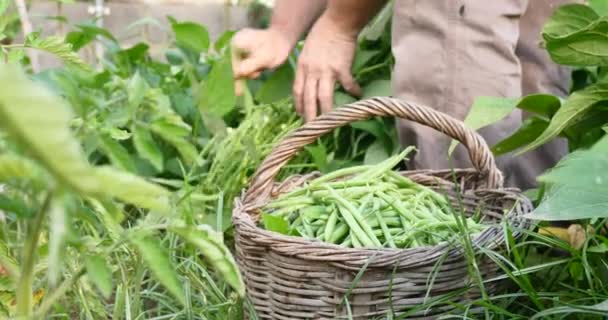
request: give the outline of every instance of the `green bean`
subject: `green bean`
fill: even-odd
[[[389,245],[389,247],[394,248],[396,247],[394,243],[388,227],[384,221],[384,219],[377,210],[376,212],[375,210],[376,217],[381,227],[384,234],[384,236],[386,240]]]
[[[362,244],[358,238],[351,232],[350,234],[350,238],[353,246],[354,248],[358,248],[362,247]]]
[[[341,207],[345,210],[339,210],[351,229],[363,245],[368,246],[381,246],[381,244],[377,238],[373,233],[370,227],[353,206],[353,205],[344,199],[334,192],[332,197],[338,202],[339,208]],[[329,188],[330,191],[334,189]]]
[[[325,226],[324,240],[328,242],[332,242],[331,240],[331,236],[332,236],[338,220],[338,216],[337,209],[333,208],[333,209],[329,217]]]

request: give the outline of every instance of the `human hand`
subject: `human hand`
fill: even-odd
[[[277,67],[285,62],[295,42],[289,35],[276,28],[271,28],[263,30],[249,29],[244,29],[236,33],[232,40],[233,60],[233,73],[236,81],[235,92],[238,97],[242,94],[242,89],[239,84],[241,79],[253,79],[258,77],[263,70]]]
[[[331,111],[333,104],[333,95],[335,82],[339,81],[343,88],[353,96],[361,96],[361,89],[352,76],[351,70],[356,48],[356,34],[342,30],[329,19],[321,17],[311,30],[305,42],[303,50],[299,58],[293,89],[296,111],[303,116],[306,122],[313,120],[318,114]]]

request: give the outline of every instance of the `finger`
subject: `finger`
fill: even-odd
[[[334,85],[335,81],[333,75],[330,73],[326,73],[328,74],[323,75],[320,80],[318,86],[318,95],[320,107],[322,113],[326,113],[331,111],[333,106],[333,97]]]
[[[316,116],[318,112],[317,106],[318,86],[319,81],[317,76],[312,75],[308,74],[306,78],[305,88],[304,93],[304,114],[305,122],[312,121]]]
[[[295,77],[292,89],[293,93],[296,112],[301,116],[303,116],[303,100],[304,86],[306,74],[301,66],[298,66],[295,75]]]
[[[263,69],[268,68],[268,59],[261,55],[253,55],[246,58],[239,63],[236,64],[236,70],[235,75],[238,77],[243,77],[250,78],[254,74],[262,71]]]
[[[255,79],[259,77],[261,73],[261,71],[258,71],[252,74],[251,75],[249,78],[251,79]]]
[[[243,91],[243,87],[242,82],[243,82],[242,78],[236,78],[234,83],[235,95],[239,97],[242,95]]]
[[[362,95],[362,91],[360,87],[349,72],[344,72],[339,74],[338,75],[338,79],[342,86],[347,92],[356,97],[360,97]]]

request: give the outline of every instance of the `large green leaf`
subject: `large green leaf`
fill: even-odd
[[[495,156],[497,156],[505,154],[522,147],[530,143],[540,136],[544,130],[549,126],[549,122],[538,117],[530,117],[525,120],[517,131],[510,136],[499,142],[491,148]]]
[[[52,36],[40,39],[37,35],[31,34],[33,35],[28,36],[25,43],[26,46],[32,48],[45,51],[55,55],[61,59],[68,65],[74,66],[88,71],[92,71],[92,68],[81,59],[76,52],[73,51],[71,45],[67,43],[60,37]]]
[[[536,219],[547,220],[572,220],[596,217],[608,217],[608,137],[605,137],[588,150],[573,152],[559,162],[555,168],[540,177],[539,181],[549,184],[549,188],[544,199],[536,210],[530,216]]]
[[[99,290],[105,298],[109,298],[112,292],[112,272],[110,268],[107,263],[105,258],[99,255],[93,255],[87,257],[85,261],[87,276]]]
[[[230,55],[226,54],[213,65],[212,69],[207,78],[201,85],[198,99],[199,109],[203,114],[209,114],[221,117],[233,110],[236,104],[237,100],[234,89],[234,83]]]
[[[469,112],[464,121],[467,126],[473,130],[477,130],[489,125],[495,123],[508,116],[517,106],[519,100],[511,98],[503,98],[495,97],[481,96],[476,98]],[[451,154],[456,147],[458,142],[454,140],[449,147],[449,154]]]
[[[98,182],[83,154],[78,141],[73,138],[69,129],[69,124],[73,116],[70,108],[61,99],[54,95],[45,87],[29,80],[25,74],[17,66],[0,64],[0,127],[23,145],[25,149],[49,171],[57,179],[74,189],[84,192],[94,192],[100,189]]]
[[[109,134],[102,134],[100,138],[101,145],[107,156],[110,160],[112,164],[124,170],[136,173],[137,169],[130,154],[127,149],[123,146],[117,141],[112,138]]]
[[[165,286],[171,294],[177,298],[180,303],[186,306],[186,297],[181,283],[178,278],[174,264],[172,263],[169,255],[165,249],[157,239],[150,237],[145,237],[135,236],[130,239],[132,243],[136,246],[142,257],[152,271],[153,274],[159,282]]]
[[[207,30],[201,25],[193,22],[183,22],[181,23],[172,23],[172,27],[174,34],[175,32],[176,41],[178,44],[188,48],[198,53],[205,52],[208,50],[210,42],[209,38],[209,34]]]
[[[273,103],[291,96],[291,92],[294,79],[294,71],[289,63],[285,63],[274,72],[262,85],[256,94],[256,100],[262,103]]]
[[[154,168],[160,172],[163,170],[163,163],[164,165],[163,155],[160,149],[154,140],[148,129],[138,124],[133,126],[132,133],[133,131],[133,141],[136,149],[140,156],[145,159],[149,161],[154,167]]]
[[[177,149],[184,161],[189,165],[195,163],[198,156],[198,152],[195,146],[188,140],[186,138],[191,132],[183,126],[166,118],[164,118],[154,122],[150,126],[150,130]]]
[[[608,1],[602,0],[589,0],[588,2],[590,6],[598,15],[603,16],[608,16]]]
[[[363,92],[361,99],[364,99],[374,97],[382,96],[386,97],[391,96],[392,89],[390,80],[386,80],[380,79],[382,80],[375,80],[371,82],[362,88]]]
[[[244,296],[245,288],[241,275],[232,255],[228,249],[223,243],[221,234],[215,231],[207,225],[199,225],[196,229],[184,227],[174,227],[170,229],[179,235],[187,241],[195,245],[215,269],[220,273],[222,278],[241,296]]]
[[[381,140],[377,140],[366,150],[364,158],[364,164],[369,165],[374,165],[380,163],[390,157],[386,150],[387,148]]]
[[[608,65],[608,17],[600,17],[590,6],[579,4],[570,4],[558,8],[544,27],[542,33],[545,43],[546,48],[553,60],[558,63],[567,65],[584,66]]]
[[[592,106],[601,101],[608,100],[608,83],[598,83],[582,90],[575,92],[565,101],[561,107],[552,118],[550,123],[546,130],[533,142],[522,149],[519,154],[532,150],[544,144],[561,133],[568,126],[577,122]]]
[[[103,191],[102,195],[119,199],[127,203],[130,203],[142,208],[151,209],[166,213],[170,211],[170,193],[165,189],[138,176],[107,166],[95,168],[96,176]]]

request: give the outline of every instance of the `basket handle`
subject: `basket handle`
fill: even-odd
[[[491,188],[502,187],[503,179],[501,172],[497,168],[494,158],[485,141],[480,135],[467,127],[459,120],[430,108],[393,98],[387,97],[375,97],[345,105],[321,116],[297,129],[280,142],[266,158],[254,174],[250,185],[243,198],[243,204],[253,205],[269,197],[275,177],[283,166],[300,150],[305,146],[313,142],[318,138],[334,129],[355,121],[363,120],[376,116],[394,116],[413,121],[435,129],[461,142],[468,150],[469,156],[475,168],[487,182],[486,187]]]

